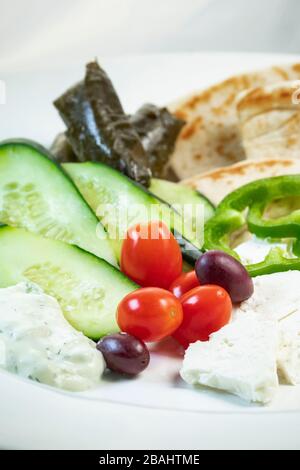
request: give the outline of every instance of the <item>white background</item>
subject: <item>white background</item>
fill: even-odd
[[[211,51],[299,52],[300,38],[300,0],[295,0],[0,0],[0,70],[29,67],[33,64],[44,67],[53,62],[59,65],[68,63],[83,62],[97,55],[104,56],[166,52]]]

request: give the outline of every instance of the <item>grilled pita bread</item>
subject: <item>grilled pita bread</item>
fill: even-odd
[[[285,175],[300,174],[300,160],[290,159],[269,159],[258,161],[245,161],[227,167],[223,167],[182,181],[181,184],[186,185],[198,191],[208,198],[213,204],[218,205],[223,199],[227,195],[231,192],[244,185],[253,181],[264,178]]]
[[[299,83],[289,81],[280,83],[276,85],[253,89],[248,91],[238,98],[236,104],[240,122],[241,135],[247,159],[290,158],[300,158],[300,112],[299,91],[300,87]]]
[[[242,144],[239,129],[239,120],[236,108],[236,98],[238,94],[250,88],[262,87],[284,81],[300,79],[300,64],[271,68],[255,73],[236,76],[174,104],[169,106],[170,110],[187,122],[181,132],[174,152],[170,162],[170,166],[180,180],[217,167],[229,165],[247,158]]]

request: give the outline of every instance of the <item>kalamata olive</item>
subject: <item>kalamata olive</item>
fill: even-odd
[[[124,333],[115,334],[106,336],[97,343],[97,348],[103,355],[108,368],[113,371],[121,374],[132,375],[136,375],[143,371],[148,366],[150,359],[149,351],[146,346],[142,341],[131,335]]]
[[[252,279],[243,265],[233,257],[222,251],[213,250],[205,253],[197,261],[195,269],[201,285],[212,284],[223,287],[229,294],[233,303],[240,303],[250,298],[254,292],[254,288]]]

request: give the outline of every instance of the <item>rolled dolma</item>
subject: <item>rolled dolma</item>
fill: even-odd
[[[100,161],[113,167],[145,186],[149,185],[151,174],[148,164],[148,158],[137,132],[130,121],[129,117],[125,114],[120,101],[109,78],[103,69],[102,70],[96,61],[87,65],[85,79],[70,89],[60,97],[54,103],[67,127],[66,136],[79,161]]]
[[[96,62],[88,64],[85,80],[71,88],[54,103],[61,115],[68,128],[65,134],[60,134],[52,144],[51,151],[58,161],[62,162],[95,160],[104,162],[123,172],[131,178],[143,184],[148,187],[150,172],[155,177],[174,179],[173,175],[168,173],[167,164],[170,156],[173,152],[177,137],[185,122],[172,115],[166,108],[160,108],[152,104],[145,104],[132,116],[125,115],[120,101],[107,74],[102,70]]]
[[[148,156],[148,165],[152,172],[152,176],[155,177],[162,178],[166,176],[166,166],[175,146],[176,140],[180,131],[184,125],[184,121],[179,119],[173,115],[165,108],[160,108],[152,104],[145,104],[130,118],[131,122],[137,131],[142,141],[143,146]]]
[[[78,158],[77,157],[73,151],[71,145],[67,139],[65,133],[59,133],[55,138],[50,148],[50,153],[56,158],[54,159],[60,163],[78,162]]]

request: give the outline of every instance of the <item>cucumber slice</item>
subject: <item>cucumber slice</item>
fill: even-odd
[[[182,205],[189,204],[193,206],[198,206],[202,204],[204,212],[204,222],[208,221],[215,213],[215,208],[211,202],[205,197],[198,192],[191,188],[175,183],[160,179],[153,178],[150,185],[149,190],[151,192],[162,200],[166,202],[171,205],[177,204]]]
[[[142,223],[151,220],[163,220],[179,239],[183,255],[188,262],[196,260],[200,255],[199,251],[204,241],[195,238],[192,227],[184,226],[180,215],[173,210],[166,204],[159,200],[152,194],[119,172],[101,163],[91,162],[84,163],[67,163],[62,166],[78,188],[81,193],[106,229],[118,259],[120,259],[122,241],[129,227],[137,223]]]
[[[97,340],[104,335],[119,331],[115,317],[118,304],[124,296],[136,289],[136,285],[115,268],[105,261],[75,246],[69,245],[62,242],[41,237],[26,230],[3,226],[0,229],[0,287],[7,287],[25,280],[32,281],[38,285],[48,294],[57,299],[67,320],[74,327],[92,339]]]
[[[30,141],[24,140],[13,140],[0,143],[0,222],[15,227],[21,227],[49,238],[57,239],[80,247],[106,260],[112,264],[116,265],[116,259],[104,228],[99,223],[93,212],[84,200],[72,182],[62,169],[53,162],[46,149]]]

